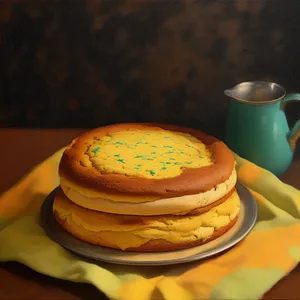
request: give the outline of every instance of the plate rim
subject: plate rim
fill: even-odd
[[[49,224],[54,223],[62,235],[74,240],[75,239],[77,243],[81,244],[86,247],[93,247],[109,249],[109,248],[103,246],[91,244],[81,240],[64,230],[56,220],[52,212],[54,197],[59,188],[59,186],[54,189],[45,199],[42,205],[40,212],[41,227],[42,227],[46,235],[53,241],[65,249],[82,257],[97,262],[103,261],[102,262],[122,265],[143,266],[155,266],[170,265],[186,263],[204,259],[224,252],[225,251],[230,249],[244,239],[250,232],[256,223],[258,210],[257,204],[254,198],[248,189],[238,181],[236,184],[236,188],[244,207],[248,211],[244,213],[244,218],[237,232],[228,240],[216,247],[205,251],[179,258],[174,258],[167,260],[145,260],[141,261],[107,257],[105,254],[96,257],[92,255],[86,254],[67,244],[63,241],[55,237],[55,234],[52,233]],[[113,251],[117,251],[124,254],[124,251],[116,249],[110,249]],[[248,194],[248,197],[242,197],[242,193]],[[133,252],[137,254],[141,253],[145,254],[144,252]],[[165,251],[169,253],[173,251]],[[152,252],[153,254],[157,252]],[[185,249],[180,250],[184,251]]]

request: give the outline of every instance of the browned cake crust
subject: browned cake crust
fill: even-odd
[[[198,130],[171,125],[155,124],[145,124],[127,123],[97,128],[87,132],[74,139],[70,146],[66,150],[63,155],[59,167],[60,176],[64,177],[78,185],[86,188],[101,192],[107,192],[113,194],[120,194],[148,195],[168,197],[173,197],[204,192],[223,182],[229,178],[234,168],[234,157],[232,153],[223,142]],[[132,129],[149,129],[150,126],[152,130],[166,130],[180,132],[190,134],[202,141],[213,155],[214,164],[199,168],[187,168],[177,177],[161,179],[153,179],[107,173],[103,174],[93,167],[86,167],[81,164],[81,160],[86,154],[87,143],[91,142],[96,138],[102,137],[107,134]]]

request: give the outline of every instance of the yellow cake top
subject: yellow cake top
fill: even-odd
[[[147,178],[158,179],[175,177],[181,174],[183,168],[199,168],[213,164],[211,153],[201,141],[191,135],[178,132],[174,132],[166,130],[154,131],[156,130],[141,130],[135,129],[133,130],[126,130],[108,134],[100,138],[94,140],[94,142],[88,146],[86,153],[89,157],[92,165],[102,173],[114,173]]]

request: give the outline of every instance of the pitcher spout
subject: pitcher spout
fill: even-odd
[[[232,89],[228,89],[224,91],[224,94],[229,97],[232,98],[234,98],[233,95]]]

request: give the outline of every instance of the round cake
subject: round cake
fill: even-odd
[[[222,235],[234,225],[239,215],[240,203],[239,197],[235,189],[236,180],[235,161],[232,153],[223,142],[198,130],[169,125],[153,124],[119,124],[94,129],[83,134],[74,140],[63,154],[59,167],[61,189],[55,198],[53,208],[56,219],[66,231],[84,241],[108,247],[130,251],[162,251],[180,249],[202,244]]]

